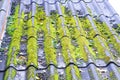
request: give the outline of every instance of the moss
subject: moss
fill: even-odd
[[[46,16],[45,13],[44,8],[40,6],[37,5],[37,8],[34,20],[34,25],[38,32],[44,31],[45,35],[45,37],[48,32],[47,27],[46,27],[48,23],[49,19],[50,18]]]
[[[58,36],[59,34],[59,38],[62,38],[64,36],[64,32],[62,28],[63,27],[56,28],[58,29],[57,32]]]
[[[53,24],[51,22],[52,19],[50,17],[46,19],[48,20],[46,21],[48,25],[49,24],[49,26],[44,27],[43,32],[44,30],[44,37],[45,35],[44,39],[45,37],[44,42],[44,49],[46,58],[47,64],[53,63],[53,64],[57,65],[56,56],[56,50],[54,46],[55,46],[54,43],[56,35],[56,31]],[[49,22],[50,22],[51,23],[49,23]]]
[[[41,27],[41,28],[44,32],[44,36],[48,36],[48,31],[49,31],[47,27],[48,27],[49,19],[49,17],[47,17],[45,21],[44,21],[42,26]]]
[[[87,55],[85,48],[86,45],[87,47],[88,43],[87,44],[88,41],[82,36],[80,36],[80,32],[75,28],[74,29],[74,34],[78,45],[77,49],[78,47],[79,49],[77,52],[77,54],[80,54],[80,57],[85,61],[87,61],[88,60]]]
[[[27,65],[33,64],[31,65],[37,66],[37,40],[34,38],[30,38],[28,41],[27,48],[28,60]]]
[[[93,30],[91,25],[86,19],[83,23],[82,21],[82,25],[83,29],[86,31],[86,36],[88,39],[92,39],[94,36],[95,35],[96,35],[95,31]]]
[[[75,55],[74,48],[71,43],[71,39],[67,37],[63,37],[61,40],[62,52],[62,54],[64,58],[66,64],[68,64],[70,61],[71,60],[75,62],[76,62]]]
[[[87,6],[87,9],[90,14],[91,16],[92,14],[92,13],[91,9]]]
[[[111,77],[115,74],[113,72],[110,72],[110,77]]]
[[[66,80],[74,80],[71,72],[72,68],[73,67],[73,68],[75,72],[75,74],[77,78],[77,80],[81,80],[81,78],[79,70],[76,66],[74,66],[70,66],[65,69],[66,76]]]
[[[80,29],[79,33],[80,31],[80,33],[83,37],[82,36],[83,39],[84,45],[85,43],[87,48],[94,58],[96,58],[96,54],[94,53],[92,49],[89,45],[91,45],[90,41],[89,43],[89,38],[94,38],[93,37],[93,35],[90,37],[91,36],[88,37],[89,34],[88,31],[93,29],[90,28],[91,25],[88,20],[86,21],[85,21],[81,19],[79,20],[77,17],[78,24]],[[85,27],[86,27],[86,28],[85,29]],[[94,33],[94,32],[93,31],[93,33]],[[86,38],[87,38],[87,39],[86,40]],[[92,44],[93,44],[93,43],[92,42]]]
[[[53,40],[53,38],[49,36],[47,37],[45,37],[44,44],[44,49],[46,58],[47,64],[54,63],[52,64],[57,64],[56,59],[56,51],[52,42]]]
[[[28,37],[29,39],[32,35],[34,38],[37,38],[37,29],[33,27],[29,27],[31,28],[28,28],[27,33],[28,33]]]
[[[32,26],[32,19],[30,19],[26,24],[27,28],[28,26],[27,33],[28,40],[27,43],[27,66],[32,65],[36,66],[37,68],[38,66],[38,56],[37,55],[38,51],[37,38],[37,30],[38,32],[37,27],[39,26]],[[35,70],[37,70],[33,67],[30,67],[27,72],[27,78],[28,80],[31,79],[35,79],[36,73],[35,75]],[[28,16],[29,16],[32,14],[30,13]],[[35,23],[34,21],[33,25]]]
[[[106,58],[104,57],[107,57],[105,53],[105,49],[101,44],[98,38],[99,37],[95,37],[95,38],[93,37],[97,34],[96,33],[93,29],[88,19],[86,18],[82,18],[84,19],[80,19],[83,29],[87,32],[87,37],[90,42],[90,45],[94,52],[96,56],[95,57],[95,58],[104,59]],[[99,31],[98,34],[100,34]],[[102,39],[101,40],[104,42]],[[91,52],[93,53],[92,50]],[[92,40],[92,44],[91,42]]]
[[[17,58],[16,57],[19,52],[20,48],[20,42],[22,34],[22,30],[23,22],[21,19],[19,24],[17,24],[18,20],[17,19],[14,21],[17,23],[13,25],[16,27],[16,28],[13,33],[12,39],[10,43],[9,48],[7,55],[7,60],[6,65],[7,67],[11,65],[9,64],[13,64],[15,67],[17,64]],[[9,68],[8,70],[5,74],[5,75],[4,79],[7,80],[8,76],[11,75],[11,76],[9,77],[14,78],[16,74],[16,71],[13,69],[12,68],[11,73],[7,73],[11,70]],[[17,12],[15,15],[18,14]],[[16,16],[16,18],[17,18],[17,17]]]
[[[105,53],[105,49],[104,48],[99,41],[97,37],[93,39],[94,43],[94,48],[95,46],[96,50],[98,53],[95,54],[98,56],[98,58],[103,59],[104,59],[105,55],[106,57]]]
[[[57,73],[53,75],[50,77],[50,80],[59,80],[59,77]]]
[[[27,71],[27,80],[34,80],[36,76],[35,74],[35,70],[37,70],[33,67],[30,67]]]
[[[64,62],[67,64],[70,62],[71,59],[72,61],[76,62],[76,59],[75,59],[75,52],[74,52],[74,48],[73,45],[71,44],[71,39],[69,38],[70,37],[70,33],[67,27],[66,27],[67,25],[66,24],[67,24],[67,21],[65,20],[65,23],[64,26],[62,27],[62,22],[61,22],[61,18],[58,18],[57,23],[59,24],[57,25],[57,30],[59,35],[58,36],[59,36],[59,38],[61,38],[61,46],[62,46],[62,49],[61,50],[62,50],[62,54],[64,58]],[[64,7],[61,4],[62,11],[64,16],[66,11],[64,6]],[[67,18],[68,20],[70,20],[70,18]],[[63,36],[68,36],[68,37],[63,37]],[[65,18],[66,19],[66,18]],[[68,23],[69,23],[69,22]],[[73,23],[74,24],[74,23]],[[62,37],[62,38],[61,37]]]
[[[76,41],[78,45],[77,47],[75,46],[74,45],[76,58],[80,58],[84,60],[85,61],[87,61],[88,60],[87,55],[87,51],[86,53],[85,47],[87,47],[87,49],[91,52],[94,57],[96,55],[91,51],[93,50],[89,48],[89,43],[87,39],[84,37],[86,36],[84,31],[81,26],[81,24],[78,20],[78,19],[77,17],[78,25],[78,26],[76,26],[76,22],[73,16],[70,16],[66,14],[65,20],[66,24],[66,25],[68,28],[71,35],[71,38],[76,40]],[[93,36],[94,34],[93,33],[89,34]],[[79,31],[78,27],[79,26],[80,26],[80,30]]]
[[[4,76],[4,80],[8,80],[8,78],[14,80],[14,78],[16,74],[16,70],[12,69],[10,70],[12,71],[8,70],[7,70],[5,75]],[[12,74],[11,75],[11,73],[12,73]]]
[[[68,13],[67,15],[66,13],[67,16],[65,16],[65,24],[68,25],[69,23],[69,26],[74,27],[76,27],[76,21],[75,21],[73,16],[68,16]]]
[[[82,80],[79,69],[79,68],[75,66],[72,68],[74,68],[76,76],[77,76],[78,80]]]
[[[8,18],[7,26],[6,31],[8,34],[8,35],[13,36],[14,32],[17,27],[18,23],[17,24],[18,20],[18,16],[19,10],[19,5],[18,5],[15,10],[15,14],[14,15],[10,15],[12,16]]]
[[[46,18],[45,11],[44,13],[44,8],[42,7],[38,7],[37,5],[37,8],[35,16],[36,17],[38,22],[44,21]]]
[[[41,29],[44,30],[46,29],[46,26],[48,18],[45,14],[44,9],[43,7],[38,7],[37,5],[37,8],[35,16],[34,24],[36,27],[39,33],[41,30]]]
[[[4,76],[4,80],[7,80],[8,79],[9,71],[7,70]]]
[[[51,77],[47,80],[59,80],[59,76],[57,72],[57,70],[54,71],[56,72],[52,75],[49,76]]]
[[[77,17],[76,19],[78,23],[78,27],[80,30],[79,31],[81,34],[82,35],[85,37],[87,36],[87,32],[83,29],[85,28],[81,26],[83,26],[83,21],[81,20]],[[89,26],[89,25],[88,24],[88,26]]]
[[[56,30],[54,26],[56,25],[52,23],[51,19],[49,20],[50,22],[50,28],[49,26],[50,30],[50,35],[51,37],[56,38]]]
[[[12,36],[15,29],[15,26],[12,25],[14,24],[10,25],[9,25],[6,30],[7,34],[11,36]]]
[[[67,67],[65,70],[66,74],[66,80],[72,80],[71,67]]]
[[[17,5],[15,9],[14,17],[17,19],[19,14],[17,13],[19,13],[20,5]]]
[[[85,44],[82,42],[84,42],[81,36],[77,38],[77,41],[79,45],[79,52],[78,52],[83,60],[86,61],[88,61],[87,52],[86,54],[85,48]]]
[[[63,16],[65,12],[65,8],[61,3],[60,7],[63,14]]]
[[[116,30],[117,33],[120,34],[120,25]]]
[[[116,40],[114,36],[111,32],[106,24],[107,23],[102,22],[104,23],[101,23],[95,20],[94,22],[96,25],[101,34],[106,41],[108,47],[110,43],[111,44],[112,44],[115,50],[119,53],[120,53],[120,48],[119,50],[120,45]]]
[[[56,24],[57,24],[57,32],[59,36],[59,38],[61,38],[66,35],[67,36],[69,36],[69,31],[66,29],[68,28],[62,25],[62,22],[59,16]],[[62,26],[63,26],[63,27],[62,28]]]
[[[37,32],[36,28],[30,27],[27,32],[28,39],[27,44],[27,48],[28,60],[27,65],[33,64],[31,65],[37,66],[37,48],[38,50],[37,41]],[[28,24],[28,26],[29,26],[29,25]]]
[[[18,53],[20,49],[20,42],[21,36],[20,34],[19,38],[16,38],[12,39],[9,49],[7,56],[7,61],[6,66],[10,66],[8,65],[13,64],[16,66],[17,65],[16,56]],[[11,60],[13,57],[13,62],[11,62]],[[15,50],[12,49],[15,48]],[[12,54],[12,55],[11,56],[11,54]]]

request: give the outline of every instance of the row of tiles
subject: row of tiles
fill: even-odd
[[[62,70],[61,69],[59,70],[60,69],[57,70],[53,67],[51,65],[50,69],[46,70],[38,71],[34,70],[36,77],[35,75],[34,78],[29,78],[28,76],[28,72],[26,75],[26,72],[22,71],[24,72],[21,72],[17,71],[17,73],[14,79],[15,80],[19,80],[17,79],[24,80],[25,80],[27,76],[27,79],[33,80],[36,79],[41,80],[39,79],[46,80],[59,80],[57,79],[66,80],[81,80],[81,77],[84,80],[102,80],[100,79],[104,80],[102,79],[114,80],[118,80],[120,79],[119,76],[119,68],[116,67],[115,64],[110,63],[108,66],[105,67],[107,68],[98,68],[93,65],[94,64],[85,63],[83,61],[83,65],[84,65],[85,68],[80,68],[80,69],[77,68],[70,65],[69,67],[68,65],[68,69]],[[46,57],[41,56],[45,54],[41,52],[44,52],[40,49],[39,55],[40,55],[39,57],[40,61],[39,59],[40,63],[42,60],[43,62],[46,60],[42,59]],[[100,60],[97,60],[93,62],[97,64],[98,64],[98,66],[100,66],[100,64],[101,64],[103,67],[105,64],[104,62]],[[60,57],[58,57],[58,61],[58,63],[62,65],[63,67],[64,63],[63,65],[61,60],[59,60],[59,59],[63,59]],[[20,67],[24,68],[24,66],[17,66]],[[31,69],[30,69],[31,73],[33,70]],[[85,65],[89,65],[90,66],[86,66],[86,67],[85,66]],[[11,75],[10,72],[9,75]],[[118,62],[119,64],[119,59]],[[118,61],[113,61],[116,62]],[[17,68],[20,69],[22,68]],[[10,79],[12,78],[7,78]],[[82,62],[81,60],[80,62]],[[98,63],[100,63],[99,65]],[[79,71],[81,72],[78,72]],[[31,75],[32,77],[32,74]],[[46,76],[47,75],[49,76]]]

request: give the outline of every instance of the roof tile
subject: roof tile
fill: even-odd
[[[19,3],[17,0],[13,0],[8,4],[12,3],[11,9],[6,10],[5,7],[9,7],[6,2],[8,0],[4,0],[4,4],[0,10],[0,14],[3,14],[3,11],[7,11],[3,16],[0,16],[0,19],[5,20],[4,16],[9,15],[6,23],[6,29],[2,29],[6,32],[0,34],[5,36],[2,38],[0,52],[0,80],[36,80],[93,80],[120,80],[120,51],[119,46],[120,48],[120,36],[119,32],[120,26],[120,20],[119,16],[112,7],[107,0],[62,0],[23,0]],[[2,26],[2,22],[0,22],[0,26]]]

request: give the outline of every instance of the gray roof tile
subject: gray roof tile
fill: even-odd
[[[119,32],[120,26],[120,18],[119,16],[109,3],[109,0],[96,0],[98,1],[92,0],[20,0],[22,1],[16,0],[8,0],[4,0],[3,4],[0,11],[0,37],[1,41],[0,56],[0,80],[40,80],[108,80],[120,80],[120,49],[119,51],[120,43],[120,30]],[[5,28],[6,25],[6,30]]]

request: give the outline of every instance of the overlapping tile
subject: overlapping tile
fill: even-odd
[[[112,8],[110,9],[105,5],[107,2],[105,3],[106,0],[100,1],[91,0],[90,2],[79,0],[70,1],[65,1],[65,3],[61,2],[65,0],[58,1],[52,0],[29,0],[27,1],[23,0],[18,4],[14,5],[15,9],[8,19],[6,32],[2,41],[1,46],[1,60],[0,64],[2,64],[0,71],[1,79],[8,80],[35,80],[33,79],[42,80],[98,80],[102,80],[106,79],[111,80],[120,80],[119,74],[120,76],[119,70],[120,64],[120,60],[119,56],[120,52],[119,48],[120,44],[119,42],[120,38],[119,33],[119,17],[116,12],[113,12]],[[116,25],[116,28],[113,28],[113,24]],[[101,5],[107,8],[107,9],[102,8]],[[115,21],[111,21],[113,17]],[[7,68],[2,68],[4,65]],[[105,14],[106,9],[108,13]],[[108,3],[107,6],[111,6]],[[18,2],[14,0],[13,2]],[[3,75],[4,72],[4,77]]]

